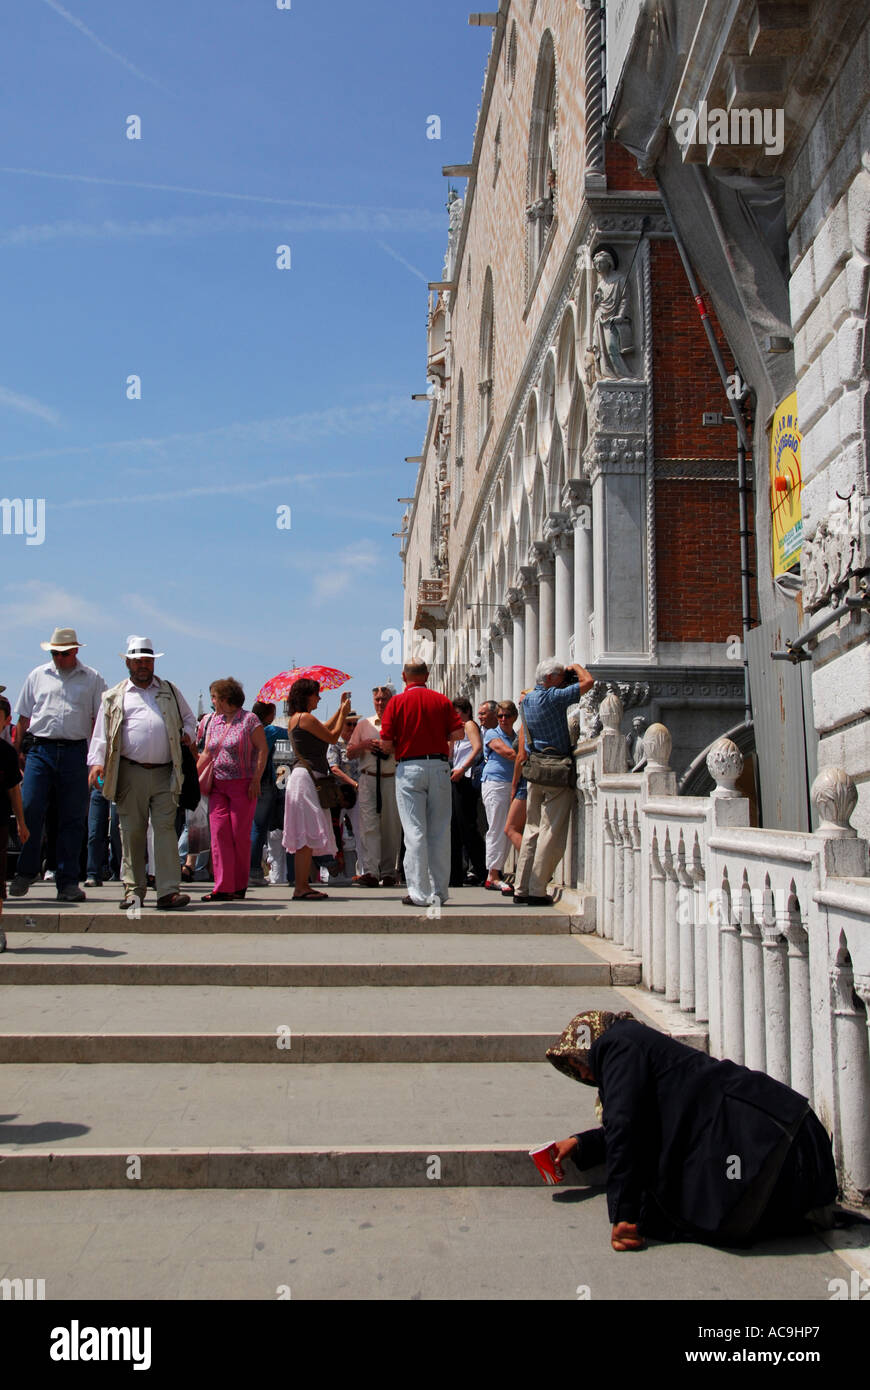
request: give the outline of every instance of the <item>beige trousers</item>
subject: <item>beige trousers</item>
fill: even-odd
[[[518,860],[515,882],[515,893],[520,896],[544,897],[553,872],[565,853],[572,809],[576,794],[573,787],[545,787],[529,783],[528,787],[527,818]]]
[[[146,884],[147,833],[150,818],[153,829],[153,870],[156,881],[156,894],[158,899],[178,891],[180,879],[180,859],[175,829],[176,801],[170,792],[171,766],[149,770],[139,765],[122,759],[119,764],[116,803],[118,809],[122,849],[122,876],[126,892],[135,894],[140,903],[144,900]]]
[[[381,778],[382,808],[380,816],[376,809],[376,778],[361,772],[358,784],[358,827],[357,874],[370,874],[377,879],[398,875],[401,843],[401,825],[397,808],[395,776]]]

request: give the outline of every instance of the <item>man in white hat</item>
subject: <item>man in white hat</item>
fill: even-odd
[[[23,759],[22,742],[27,734],[32,741],[23,764],[22,800],[30,837],[19,856],[16,873],[8,889],[11,897],[24,896],[40,872],[43,824],[52,790],[57,801],[57,899],[69,903],[85,901],[85,894],[79,887],[81,854],[84,841],[88,809],[87,748],[106,685],[100,673],[78,661],[79,642],[75,630],[57,628],[48,642],[41,643],[42,649],[51,652],[52,659],[29,674],[17,701],[16,748]]]
[[[100,778],[104,797],[117,804],[122,842],[124,897],[120,905],[125,910],[144,901],[146,890],[146,837],[150,817],[154,836],[154,864],[158,909],[175,911],[190,904],[189,895],[179,892],[180,863],[175,825],[176,810],[183,783],[182,744],[192,746],[196,725],[194,715],[182,694],[169,682],[154,676],[154,662],[164,654],[155,652],[150,638],[130,635],[125,655],[129,676],[104,694],[87,757],[90,787],[96,787]]]

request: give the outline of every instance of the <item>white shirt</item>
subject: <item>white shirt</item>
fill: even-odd
[[[89,740],[100,709],[101,697],[107,686],[99,672],[77,661],[69,672],[61,672],[52,661],[33,670],[26,679],[17,703],[17,716],[29,719],[29,731],[34,737],[72,741]]]
[[[149,686],[143,689],[128,680],[124,692],[120,755],[136,763],[167,764],[171,762],[169,739],[162,712],[156,698],[161,683],[155,677]],[[106,754],[105,715],[101,705],[88,754],[88,766],[104,766]],[[184,732],[192,737],[196,727],[195,719],[184,697],[178,691],[178,699]]]
[[[356,729],[348,744],[347,753],[349,758],[358,760],[360,772],[374,772],[380,760],[382,774],[395,772],[395,756],[393,753],[388,759],[379,760],[371,750],[358,750],[358,741],[381,738],[381,719],[375,712],[371,715],[358,721]]]

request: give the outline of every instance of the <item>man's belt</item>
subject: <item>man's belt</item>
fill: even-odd
[[[143,768],[147,770],[153,770],[171,767],[173,763],[169,762],[157,764],[141,762],[129,758],[121,754],[121,760]]]
[[[87,744],[88,740],[84,739],[73,740],[49,738],[41,736],[32,735],[34,743],[57,744],[67,746],[78,746],[82,744]]]
[[[427,755],[411,755],[401,758],[397,758],[397,763],[410,761],[429,760],[436,760],[448,762],[448,754],[429,754]]]

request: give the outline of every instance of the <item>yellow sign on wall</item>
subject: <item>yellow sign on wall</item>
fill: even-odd
[[[774,577],[796,569],[799,564],[802,541],[801,476],[801,437],[798,421],[796,392],[792,392],[775,410],[771,427],[770,474],[772,527],[772,564]]]

